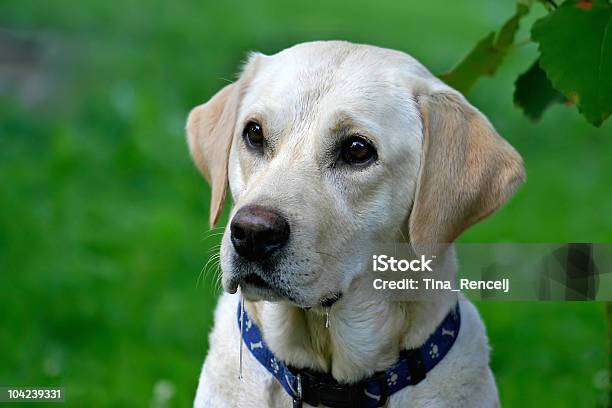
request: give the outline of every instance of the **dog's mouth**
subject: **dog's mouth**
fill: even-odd
[[[256,301],[257,300],[264,300],[273,301],[278,300],[284,296],[280,289],[269,283],[263,278],[257,274],[253,273],[249,273],[239,278],[238,283],[244,296],[248,300]]]
[[[229,280],[225,289],[228,293],[235,294],[239,287],[243,289],[247,288],[247,291],[251,290],[259,293],[272,292],[274,288],[267,282],[261,277],[257,274],[253,273],[249,273],[241,276],[240,274],[235,275]]]
[[[272,289],[272,287],[262,278],[259,275],[255,274],[248,274],[242,279],[242,283],[254,286],[255,287],[262,289]]]
[[[303,301],[294,297],[291,292],[268,282],[258,274],[251,272],[235,278],[231,280],[229,293],[235,293],[239,286],[242,292],[247,300],[261,300],[276,301],[284,299],[294,303],[300,307],[307,309],[314,307],[330,308],[343,297],[341,292],[331,292],[324,296],[317,302],[305,305]]]
[[[335,304],[336,302],[342,298],[342,294],[343,293],[339,292],[338,293],[334,293],[323,299],[320,303],[320,305],[324,308],[329,308]]]

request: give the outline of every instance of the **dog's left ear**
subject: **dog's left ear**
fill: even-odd
[[[524,179],[524,169],[521,157],[509,143],[499,136],[485,116],[472,106],[459,93],[450,90],[419,96],[417,100],[423,124],[423,150],[415,198],[409,220],[409,231],[411,243],[422,244],[451,243],[466,229],[499,208],[509,198]]]

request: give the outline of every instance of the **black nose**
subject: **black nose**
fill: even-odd
[[[288,241],[290,230],[288,222],[277,212],[266,207],[254,205],[250,205],[242,208],[235,214],[230,225],[231,235],[231,240],[236,251],[239,255],[249,260],[254,261],[262,260],[268,257],[276,250],[284,245]]]

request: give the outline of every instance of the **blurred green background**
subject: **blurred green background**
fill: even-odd
[[[0,3],[0,386],[63,385],[70,406],[186,406],[191,403],[204,356],[216,297],[214,270],[196,282],[219,237],[207,233],[208,189],[192,165],[184,142],[184,122],[190,108],[206,100],[231,79],[248,50],[273,53],[298,42],[317,39],[345,39],[408,51],[437,74],[452,68],[487,32],[497,29],[514,12],[515,2],[465,1],[398,2],[393,0],[364,1],[252,2],[93,0],[85,2],[6,0]],[[530,123],[512,103],[513,80],[535,60],[536,46],[528,41],[530,23],[546,11],[536,4],[516,37],[520,45],[513,50],[495,77],[481,79],[468,97],[525,158],[529,181],[503,210],[465,234],[463,242],[612,242],[612,121],[594,129],[572,108],[557,104],[537,123]],[[504,406],[592,407],[605,405],[607,355],[602,303],[479,303],[492,343],[492,364]]]

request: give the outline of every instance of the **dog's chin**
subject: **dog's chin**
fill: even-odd
[[[274,302],[283,300],[284,298],[280,292],[256,275],[249,275],[240,281],[239,285],[241,292],[245,299],[249,301],[259,301],[261,300]]]

